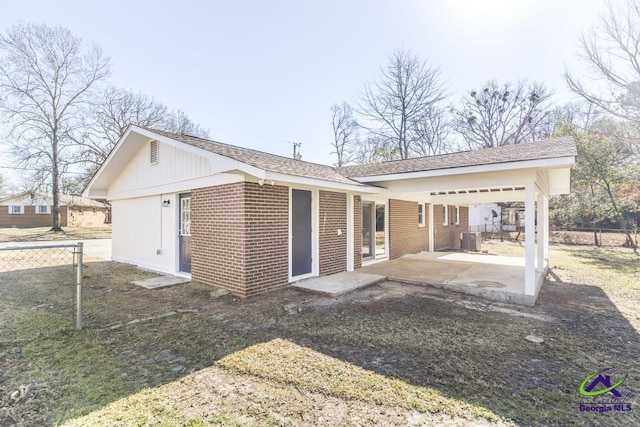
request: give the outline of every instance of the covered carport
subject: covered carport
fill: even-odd
[[[570,190],[570,170],[575,163],[576,147],[572,138],[556,138],[543,141],[459,153],[351,167],[346,170],[349,177],[360,182],[386,188],[390,199],[408,200],[427,204],[428,214],[429,252],[435,252],[434,242],[439,228],[434,222],[434,208],[441,206],[456,206],[490,202],[525,202],[525,255],[521,266],[514,266],[522,269],[522,279],[514,291],[535,301],[549,266],[549,196],[556,194],[568,194]],[[433,268],[426,263],[442,262],[438,257],[424,257],[423,262],[425,269]],[[485,270],[501,274],[501,269],[485,265]],[[424,283],[437,284],[432,281],[424,279]],[[470,258],[464,262],[474,263],[474,259]],[[383,264],[374,269],[383,269]]]

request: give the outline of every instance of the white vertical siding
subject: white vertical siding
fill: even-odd
[[[112,242],[113,260],[130,263],[146,268],[167,273],[175,273],[177,269],[177,235],[177,216],[178,202],[176,194],[165,194],[140,198],[112,201]],[[163,207],[163,200],[170,200],[170,207]]]
[[[154,194],[153,189],[168,184],[174,184],[211,175],[212,171],[209,159],[163,143],[158,142],[158,164],[150,164],[150,143],[147,141],[115,179],[109,187],[109,194],[121,194],[137,190],[148,189],[150,194]]]

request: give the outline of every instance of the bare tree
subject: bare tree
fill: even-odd
[[[117,142],[129,125],[133,124],[148,128],[157,129],[180,134],[186,134],[205,138],[209,136],[208,131],[195,123],[182,111],[172,111],[164,104],[144,94],[110,86],[103,92],[101,100],[93,106],[91,113],[87,118],[84,137],[81,142],[82,150],[82,159],[87,167],[87,175],[80,180],[87,181],[104,161]]]
[[[358,108],[360,114],[371,122],[371,125],[361,125],[371,133],[376,141],[383,140],[387,141],[386,145],[395,147],[398,157],[402,159],[408,158],[412,152],[411,147],[418,137],[412,131],[413,123],[420,120],[432,107],[445,98],[444,90],[439,80],[440,73],[437,68],[430,67],[428,63],[406,50],[395,50],[389,59],[389,63],[381,69],[381,76],[379,80],[371,84],[366,84]]]
[[[20,24],[11,27],[0,38],[0,93],[3,97],[0,107],[8,132],[7,138],[10,142],[16,161],[22,166],[42,171],[42,177],[50,180],[53,197],[53,218],[52,231],[61,231],[59,197],[61,176],[74,158],[83,115],[93,98],[93,91],[98,83],[107,78],[110,72],[109,58],[104,56],[100,48],[93,43],[82,51],[81,40],[63,27],[51,27],[45,24]]]
[[[548,110],[544,119],[540,124],[536,132],[536,139],[544,139],[554,137],[564,125],[571,124],[579,130],[587,132],[593,127],[595,123],[602,119],[603,111],[594,104],[583,101],[581,102],[571,102],[556,106]]]
[[[150,128],[161,127],[169,114],[168,107],[143,94],[142,94],[110,86],[102,94],[101,100],[94,105],[85,127],[85,133],[82,143],[82,158],[90,170],[94,170],[100,166],[120,137],[131,123]]]
[[[455,129],[460,133],[467,143],[470,149],[495,147],[535,140],[539,138],[539,134],[547,114],[547,102],[551,95],[543,85],[538,83],[530,83],[525,80],[520,81],[513,87],[509,82],[502,85],[493,80],[486,83],[480,91],[472,90],[464,100],[460,109],[454,111],[455,115]]]
[[[590,77],[588,81],[580,80],[565,70],[565,78],[570,89],[589,102],[608,112],[621,118],[630,120],[638,124],[640,119],[640,8],[638,0],[627,0],[620,2],[606,2],[607,10],[600,18],[599,24],[582,33],[579,39],[580,59],[588,65]]]
[[[438,155],[457,151],[449,137],[451,132],[451,125],[449,117],[446,110],[438,105],[432,105],[416,120],[412,121],[410,130],[413,137],[413,142],[410,147],[412,152],[419,157]]]
[[[329,154],[335,154],[338,158],[334,166],[341,167],[354,161],[356,144],[356,136],[358,124],[354,118],[351,106],[345,102],[341,104],[334,104],[331,108],[331,120],[334,138],[332,145],[333,151]]]
[[[181,110],[175,110],[168,116],[164,124],[162,125],[161,130],[178,134],[207,138],[209,137],[209,131],[191,120],[185,112]]]

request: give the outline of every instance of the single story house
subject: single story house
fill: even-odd
[[[130,126],[83,191],[85,197],[105,199],[111,203],[113,213],[112,260],[133,264],[160,272],[189,276],[194,280],[227,289],[239,296],[245,297],[288,286],[291,282],[310,277],[354,270],[365,264],[418,252],[460,247],[460,234],[468,228],[468,205],[489,202],[525,201],[526,215],[526,258],[524,291],[528,295],[536,295],[548,264],[548,197],[552,194],[567,194],[570,189],[570,169],[575,164],[576,148],[572,138],[560,138],[532,143],[429,157],[336,168],[184,135]],[[541,232],[536,245],[535,220]]]
[[[0,227],[12,227],[23,228],[52,226],[53,218],[52,209],[54,197],[50,194],[31,192],[25,192],[0,199]],[[62,226],[87,227],[94,227],[103,225],[109,221],[109,207],[105,203],[80,196],[66,195],[60,195],[59,201],[60,207],[60,218]]]

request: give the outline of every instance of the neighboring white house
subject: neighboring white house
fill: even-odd
[[[497,203],[481,203],[477,204],[469,205],[469,231],[478,231],[488,233],[497,233],[500,231],[501,213],[501,206]]]

